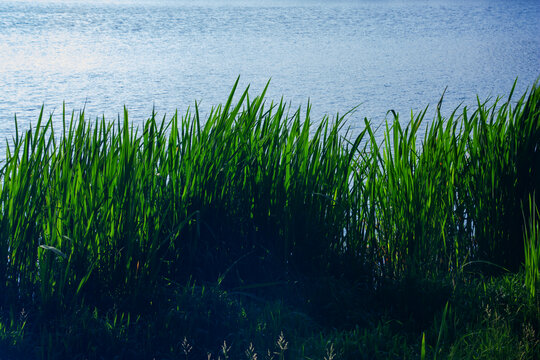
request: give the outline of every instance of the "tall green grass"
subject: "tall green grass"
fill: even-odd
[[[107,308],[118,306],[130,311],[142,312],[159,302],[160,289],[192,279],[214,282],[233,288],[271,285],[273,281],[295,274],[317,275],[338,273],[376,286],[381,281],[412,276],[456,276],[470,264],[489,263],[516,271],[525,262],[522,204],[538,189],[540,178],[540,90],[536,84],[518,100],[495,101],[491,106],[479,101],[474,111],[464,108],[444,117],[438,109],[433,120],[427,121],[428,108],[405,123],[395,114],[378,133],[366,119],[364,129],[354,136],[346,127],[346,116],[326,117],[314,124],[309,107],[288,113],[286,104],[264,102],[265,89],[260,96],[250,99],[247,88],[233,104],[236,84],[225,104],[212,109],[207,118],[201,119],[197,106],[185,115],[159,119],[154,114],[138,129],[129,121],[127,111],[115,123],[102,119],[88,121],[84,114],[68,116],[64,109],[61,129],[54,129],[52,116],[47,119],[42,112],[35,127],[17,134],[6,144],[6,158],[0,171],[0,285],[6,304],[29,304],[51,312],[81,303]],[[418,131],[428,121],[425,133]]]
[[[536,291],[540,283],[540,212],[537,206],[534,193],[528,198],[528,206],[527,210],[528,218],[524,218],[524,230],[525,270],[525,283],[530,292],[530,297],[534,299],[536,295]]]

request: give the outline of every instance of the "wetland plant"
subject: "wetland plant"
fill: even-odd
[[[8,314],[31,308],[42,319],[54,318],[68,309],[85,308],[141,316],[155,313],[170,300],[175,286],[193,281],[217,284],[226,289],[255,290],[306,277],[338,276],[361,283],[371,292],[387,283],[413,278],[457,278],[472,267],[491,263],[480,271],[490,273],[499,268],[517,271],[525,264],[526,282],[534,298],[539,277],[538,200],[533,196],[540,182],[540,90],[536,84],[518,100],[495,101],[491,106],[479,101],[475,110],[457,109],[445,119],[438,108],[433,120],[426,120],[427,109],[404,123],[395,113],[382,130],[377,132],[366,118],[363,130],[353,134],[346,126],[347,115],[312,121],[309,108],[288,113],[286,103],[267,103],[262,95],[250,99],[247,88],[233,104],[237,81],[225,104],[216,107],[202,120],[196,104],[193,112],[159,120],[154,113],[139,129],[129,122],[127,110],[117,121],[87,120],[84,113],[69,116],[64,109],[60,129],[42,111],[35,126],[17,133],[7,144],[0,175],[0,285],[2,313]],[[51,332],[36,325],[34,332]]]

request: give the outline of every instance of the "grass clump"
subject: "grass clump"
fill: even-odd
[[[159,120],[154,113],[139,129],[132,126],[125,110],[123,119],[87,121],[84,114],[68,116],[64,110],[60,130],[41,114],[35,127],[17,134],[7,145],[0,173],[0,349],[44,359],[85,358],[263,358],[444,358],[483,357],[538,358],[538,344],[538,201],[535,195],[540,179],[540,89],[535,85],[517,101],[497,99],[491,106],[479,101],[474,111],[464,108],[444,118],[439,107],[422,135],[427,109],[403,124],[397,113],[379,133],[366,119],[364,130],[353,136],[346,127],[345,115],[312,123],[309,108],[289,113],[284,102],[266,104],[263,93],[251,100],[247,90],[233,103],[236,85],[225,104],[212,109],[206,119],[200,119],[199,110]]]

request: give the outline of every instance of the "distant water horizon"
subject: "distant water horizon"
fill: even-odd
[[[225,102],[236,79],[240,75],[239,94],[250,84],[250,96],[257,96],[271,78],[266,100],[278,102],[281,98],[290,103],[293,111],[299,106],[305,109],[309,101],[312,106],[312,117],[315,121],[326,115],[342,114],[357,106],[348,123],[353,129],[361,128],[365,117],[375,122],[383,120],[388,110],[395,110],[406,120],[429,105],[433,112],[444,90],[443,113],[447,115],[459,105],[475,107],[477,94],[481,100],[508,95],[517,77],[516,99],[540,76],[540,2],[536,0],[406,1],[276,1],[177,1],[173,0],[59,1],[33,1],[7,1],[0,4],[0,138],[9,138],[15,130],[14,115],[18,118],[20,128],[35,121],[43,104],[46,117],[53,112],[53,118],[60,123],[63,102],[68,113],[84,108],[88,119],[99,117],[115,120],[125,104],[133,121],[139,123],[148,118],[154,109],[160,118],[166,114],[169,119],[177,109],[181,115],[197,101],[203,111]]]

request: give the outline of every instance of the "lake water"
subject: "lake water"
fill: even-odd
[[[508,94],[516,77],[518,94],[528,88],[540,74],[540,0],[456,0],[406,1],[364,0],[343,2],[289,1],[262,0],[258,1],[95,1],[0,1],[0,139],[14,133],[14,113],[22,124],[36,121],[41,105],[59,121],[63,101],[69,111],[84,108],[91,118],[102,115],[113,120],[126,104],[132,120],[139,122],[149,116],[154,106],[159,115],[183,112],[197,100],[204,109],[225,101],[237,75],[241,76],[240,89],[251,83],[251,94],[256,95],[271,77],[267,99],[279,100],[282,96],[295,107],[311,102],[315,119],[327,114],[342,113],[361,103],[348,122],[354,128],[360,128],[364,117],[380,122],[390,108],[408,118],[411,110],[418,111],[430,103],[433,109],[447,86],[443,109],[448,115],[458,104],[475,105],[477,93],[481,98]]]

